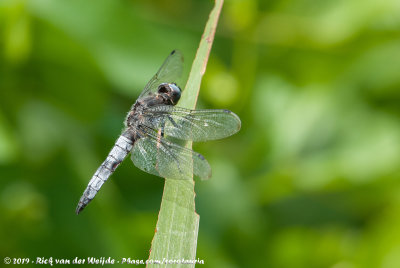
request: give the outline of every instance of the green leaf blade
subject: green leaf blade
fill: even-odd
[[[165,263],[165,261],[178,260],[196,260],[196,253],[199,224],[199,216],[195,211],[195,203],[194,180],[179,180],[165,179],[164,191],[155,234],[152,243],[149,260],[152,261],[161,261],[169,267],[194,267],[195,263],[188,264],[176,263]],[[205,72],[219,17],[223,4],[223,0],[216,0],[208,20],[196,54],[186,86],[179,104],[182,107],[194,109],[196,105],[202,78]],[[147,267],[159,267],[159,264],[150,262]],[[191,142],[186,146],[191,147]]]

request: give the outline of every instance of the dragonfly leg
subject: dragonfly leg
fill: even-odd
[[[176,128],[180,127],[178,125],[173,118],[169,115],[167,117],[168,119],[175,128]],[[164,128],[165,124],[165,122],[163,122],[162,128]]]

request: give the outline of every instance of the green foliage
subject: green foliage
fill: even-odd
[[[296,1],[226,0],[197,104],[201,108],[224,108],[232,110],[242,118],[242,129],[237,135],[221,141],[194,144],[194,149],[205,156],[214,171],[211,180],[196,183],[196,210],[201,216],[196,257],[205,261],[205,267],[400,267],[399,195],[400,129],[399,86],[400,8],[397,0]],[[84,213],[78,217],[74,213],[76,203],[93,172],[104,159],[121,130],[124,117],[141,90],[171,50],[180,49],[184,54],[187,68],[193,60],[212,2],[195,0],[159,1],[100,0],[96,1],[62,0],[54,1],[0,0],[0,255],[14,257],[101,257],[147,259],[163,191],[163,181],[138,170],[127,160],[118,169]]]

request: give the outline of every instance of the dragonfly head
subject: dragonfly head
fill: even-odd
[[[164,96],[165,99],[173,105],[177,104],[181,96],[181,89],[174,83],[163,83],[159,85],[158,89],[158,93]]]

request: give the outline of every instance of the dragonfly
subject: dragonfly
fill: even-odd
[[[200,154],[184,146],[181,141],[190,141],[197,142],[220,139],[233,135],[240,130],[241,124],[240,118],[233,112],[223,109],[215,109],[193,110],[176,106],[181,96],[181,89],[176,83],[177,79],[181,76],[183,68],[183,57],[180,51],[173,50],[157,72],[146,85],[127,115],[124,124],[124,129],[105,160],[95,172],[79,201],[76,210],[76,214],[80,213],[94,198],[102,186],[114,172],[120,163],[130,154],[134,165],[145,172],[161,177],[171,179],[193,179],[193,174],[202,179],[207,179],[211,177],[211,167],[205,158]]]

